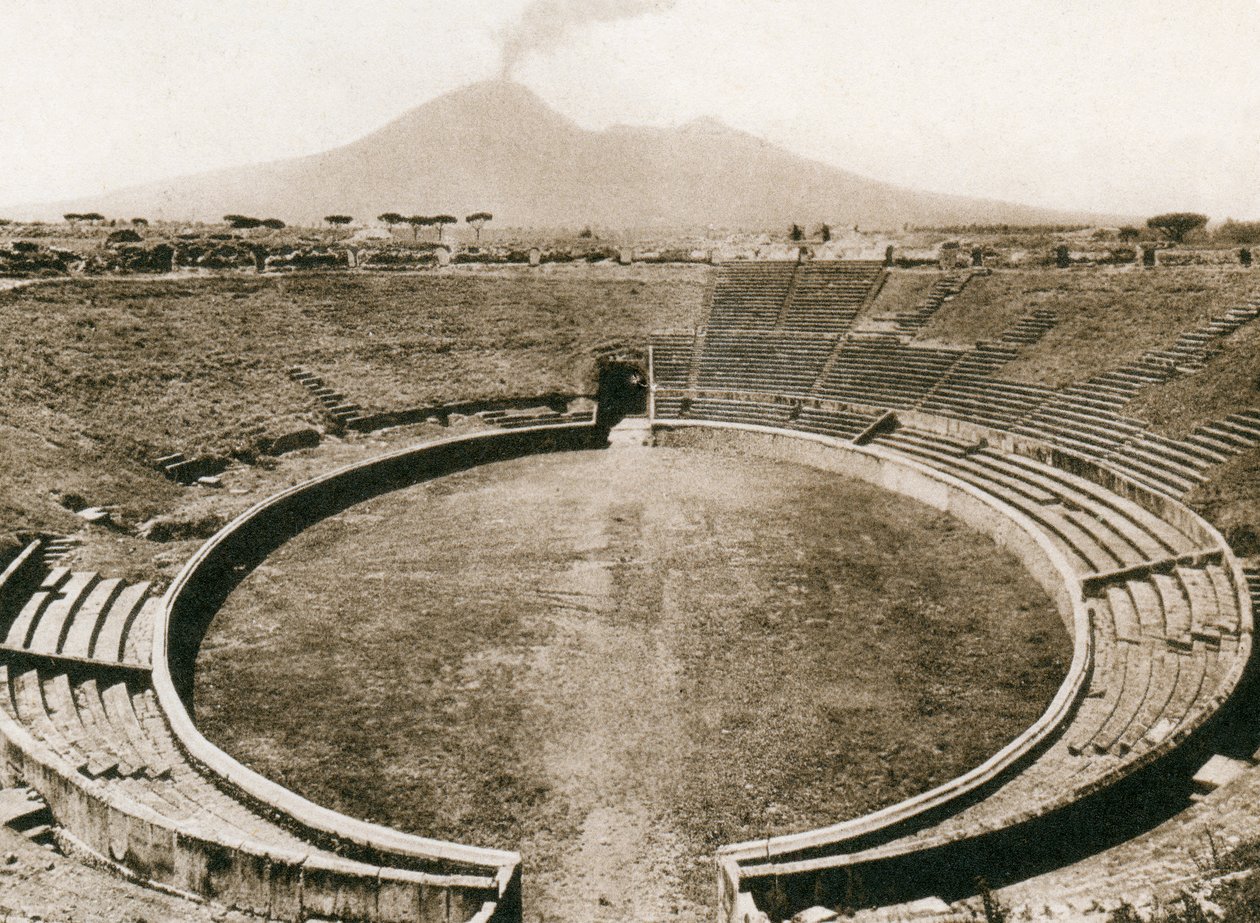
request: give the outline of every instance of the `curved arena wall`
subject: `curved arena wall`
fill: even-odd
[[[485,463],[542,452],[589,448],[595,431],[588,423],[480,433],[422,444],[352,465],[292,487],[252,507],[209,540],[186,565],[165,595],[153,635],[153,686],[166,719],[182,751],[223,789],[330,855],[307,854],[216,836],[214,831],[118,803],[94,780],[81,778],[24,729],[0,712],[4,754],[16,773],[40,790],[76,845],[167,890],[216,900],[277,918],[338,917],[392,923],[396,921],[512,921],[520,919],[518,854],[417,837],[353,819],[313,804],[236,762],[200,735],[189,712],[195,660],[203,636],[224,598],[253,565],[302,528],[368,497]],[[1072,665],[1054,700],[1037,722],[983,764],[942,786],[869,815],[812,831],[723,847],[718,856],[720,909],[723,920],[740,920],[757,909],[740,862],[793,874],[904,846],[894,838],[926,820],[948,815],[963,803],[983,798],[1035,758],[1071,718],[1090,678],[1092,633],[1080,575],[1034,522],[981,489],[880,446],[857,446],[836,438],[762,426],[704,421],[671,421],[656,428],[662,441],[679,440],[715,448],[733,446],[831,471],[918,499],[979,529],[1016,554],[1056,603],[1075,644]],[[1176,501],[1147,492],[1094,463],[1024,440],[1006,449],[1040,456],[1138,501],[1223,551],[1232,568],[1249,645],[1251,608],[1237,564],[1214,529]],[[1142,756],[1148,762],[1184,743],[1192,728]],[[943,423],[927,417],[912,424],[927,431]],[[1211,716],[1206,708],[1195,727]]]
[[[1077,674],[1082,652],[1089,661],[1091,627],[1082,595],[1085,578],[1071,567],[1034,522],[1001,501],[941,471],[879,446],[859,446],[831,437],[752,424],[693,420],[657,421],[656,430],[667,443],[684,432],[688,441],[712,445],[730,445],[843,473],[909,495],[968,522],[1014,552],[1057,602],[1073,635],[1077,656],[1057,699],[1035,725],[983,765],[931,791],[863,817],[814,831],[726,846],[719,851],[720,917],[732,921],[761,918],[745,879],[817,874],[842,866],[920,854],[920,849],[897,841],[898,836],[951,811],[951,806],[983,799],[1009,773],[1036,756],[1040,746],[1053,739],[1068,722],[1088,680],[1088,669]],[[985,439],[1004,450],[1033,457],[1092,481],[1175,524],[1228,564],[1248,650],[1252,628],[1250,601],[1241,568],[1218,531],[1176,500],[1150,492],[1098,463],[1043,444],[974,427],[961,430],[954,422],[919,414],[897,416],[916,429],[962,438]],[[1069,807],[1170,756],[1215,716],[1229,696],[1221,693],[1203,702],[1194,722],[1086,790],[1066,792],[1055,801],[1032,807],[1015,822],[1021,824]],[[1246,658],[1240,658],[1222,688],[1233,691],[1244,675]]]
[[[870,835],[930,812],[935,812],[989,784],[1034,754],[1071,714],[1088,683],[1092,652],[1088,610],[1069,562],[1023,514],[961,482],[875,448],[852,446],[825,436],[740,424],[671,421],[657,426],[665,444],[671,444],[670,428],[677,428],[686,444],[720,447],[752,448],[758,455],[800,463],[850,477],[911,498],[961,520],[1013,553],[1055,602],[1073,643],[1073,656],[1066,676],[1050,705],[1029,728],[978,767],[927,792],[862,817],[809,832],[722,846],[720,856],[726,860],[759,859],[837,844]]]
[[[218,848],[232,868],[234,905],[289,918],[313,914],[369,920],[511,920],[519,918],[519,855],[514,852],[478,848],[416,836],[357,820],[321,807],[250,770],[210,743],[196,728],[189,710],[196,654],[211,619],[226,596],[250,568],[288,538],[317,521],[371,496],[482,464],[536,453],[586,448],[593,429],[585,424],[536,427],[456,437],[405,449],[336,470],[270,497],[235,519],[204,544],[167,589],[153,635],[153,688],[179,746],[223,788],[309,840],[348,856],[345,867],[317,868],[295,856],[254,857],[240,850]],[[157,829],[151,832],[160,841],[149,853],[178,865],[196,861],[203,847]],[[229,892],[188,875],[159,875],[157,881],[174,879],[182,891],[219,897]]]

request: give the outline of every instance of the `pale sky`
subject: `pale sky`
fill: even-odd
[[[673,125],[707,115],[833,165],[906,186],[1064,208],[1140,214],[1169,210],[1201,210],[1217,218],[1260,219],[1260,0],[861,0],[675,0],[636,17],[577,24],[564,39],[525,53],[515,77],[584,128],[619,124]],[[162,177],[321,151],[354,140],[437,95],[499,72],[499,42],[530,3],[511,0],[0,0],[0,206],[81,196]],[[543,0],[547,13],[588,2],[606,11],[619,0]]]

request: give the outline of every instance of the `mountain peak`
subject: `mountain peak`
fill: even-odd
[[[895,228],[903,223],[1065,223],[1081,217],[1014,205],[937,195],[892,187],[792,153],[711,117],[699,117],[678,128],[630,128],[589,131],[568,120],[525,85],[499,78],[464,86],[424,103],[352,144],[306,157],[174,179],[96,197],[40,207],[40,215],[90,211],[180,220],[210,220],[229,213],[275,216],[292,223],[318,220],[324,214],[343,213],[365,221],[388,210],[419,214],[489,210],[506,226],[579,227],[583,225],[758,228],[818,222]]]
[[[734,129],[716,117],[706,115],[695,118],[681,126],[680,130],[691,133],[704,134],[736,133]]]
[[[506,79],[492,79],[463,86],[415,107],[409,114],[431,117],[460,118],[473,122],[506,120],[512,125],[536,122],[570,124],[568,120],[549,105],[535,92],[522,84]]]

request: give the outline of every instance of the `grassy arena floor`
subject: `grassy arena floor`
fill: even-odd
[[[213,623],[198,664],[198,722],[210,737],[252,767],[330,807],[416,832],[524,852],[527,918],[552,920],[710,919],[713,905],[712,851],[723,842],[818,826],[905,798],[976,764],[1026,727],[1050,700],[1071,656],[1066,634],[1049,600],[1012,557],[955,521],[906,499],[800,466],[694,449],[622,449],[520,459],[462,473],[368,501],[308,530],[280,549],[241,584]]]

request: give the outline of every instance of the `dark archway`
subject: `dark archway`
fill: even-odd
[[[641,349],[629,347],[610,346],[599,350],[596,355],[596,366],[598,379],[596,399],[598,407],[596,417],[597,428],[606,432],[626,417],[645,414],[647,410],[648,379],[646,357]]]

